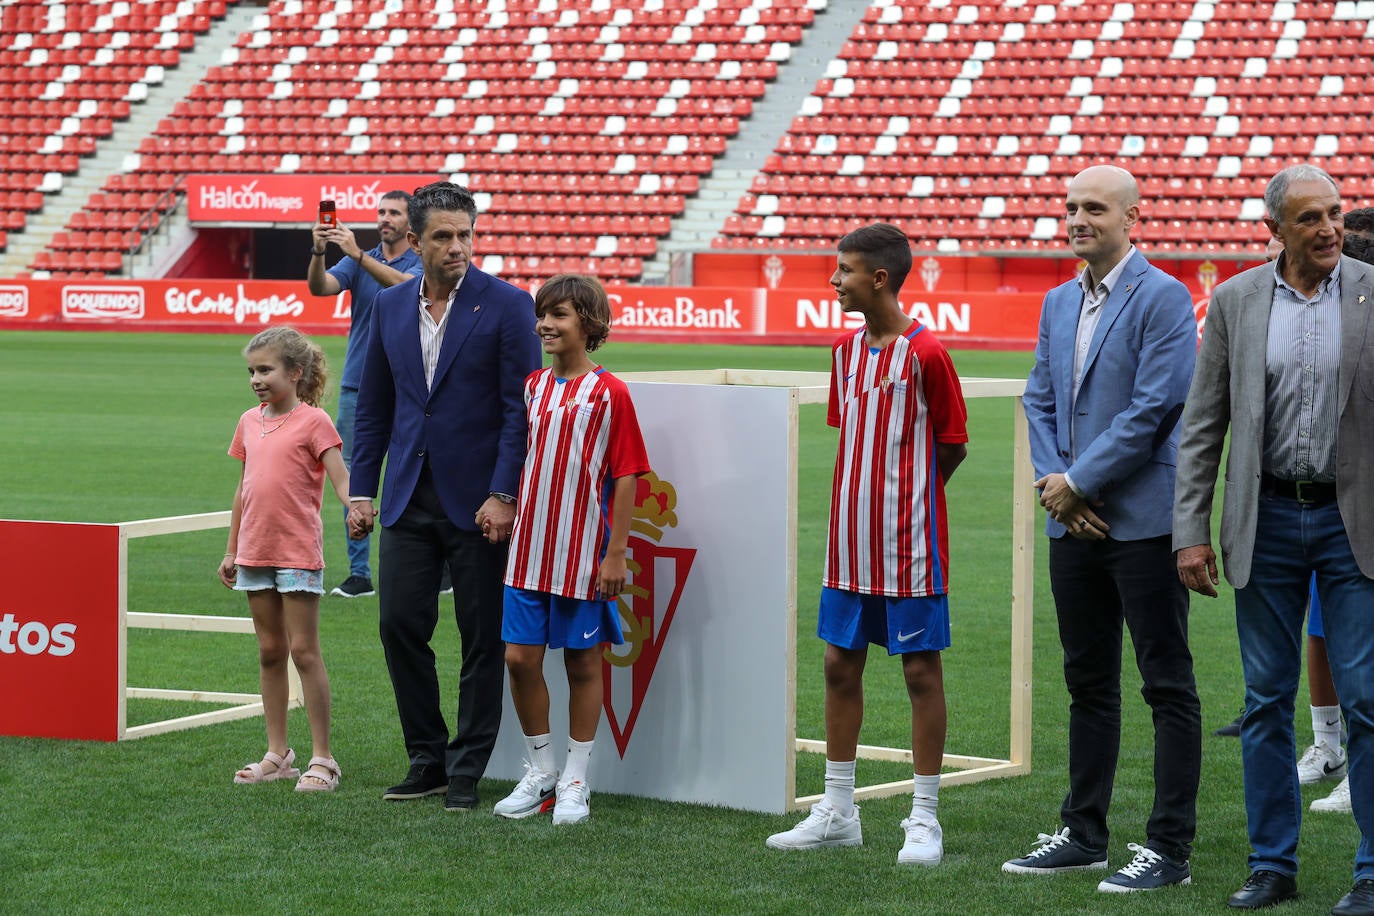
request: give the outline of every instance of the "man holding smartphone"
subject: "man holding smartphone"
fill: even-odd
[[[350,327],[340,387],[336,426],[342,441],[344,463],[351,464],[355,410],[372,315],[373,302],[378,292],[421,273],[419,257],[407,242],[409,193],[392,189],[381,198],[377,211],[380,245],[363,252],[352,231],[338,222],[331,201],[322,202],[319,221],[312,229],[312,243],[307,282],[313,296],[334,296],[347,289],[351,294]],[[348,542],[349,576],[330,593],[347,599],[375,594],[370,569],[370,537],[365,536]],[[326,271],[324,259],[328,242],[337,245],[345,256]]]

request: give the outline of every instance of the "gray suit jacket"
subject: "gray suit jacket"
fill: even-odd
[[[1183,414],[1174,507],[1173,540],[1174,550],[1211,543],[1211,514],[1218,469],[1228,426],[1232,429],[1220,533],[1221,556],[1226,577],[1235,588],[1245,587],[1250,578],[1262,465],[1265,412],[1267,332],[1274,291],[1273,265],[1267,264],[1246,271],[1219,285],[1211,298],[1195,372]],[[1374,268],[1350,257],[1341,258],[1341,355],[1338,376],[1337,483],[1338,503],[1357,563],[1365,577],[1374,578],[1374,320]]]

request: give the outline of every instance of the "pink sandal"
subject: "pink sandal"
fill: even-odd
[[[294,750],[288,749],[284,757],[268,751],[261,762],[250,763],[237,772],[233,780],[235,784],[256,784],[286,779],[297,778],[301,772],[292,766],[295,758]],[[263,768],[267,763],[276,768],[268,771]]]
[[[298,779],[295,790],[299,792],[319,792],[334,791],[337,787],[342,773],[334,758],[312,757],[305,771]],[[325,771],[324,773],[310,771],[317,767]]]

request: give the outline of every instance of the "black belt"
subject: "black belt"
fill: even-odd
[[[1261,494],[1268,496],[1274,496],[1293,499],[1302,504],[1313,504],[1327,502],[1337,498],[1337,488],[1335,482],[1321,482],[1306,480],[1288,480],[1277,478],[1267,474],[1261,474]]]

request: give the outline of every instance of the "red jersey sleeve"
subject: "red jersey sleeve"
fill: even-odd
[[[936,442],[950,444],[967,442],[967,412],[961,386],[952,360],[943,344],[929,334],[924,334],[926,339],[918,353],[932,432]]]

